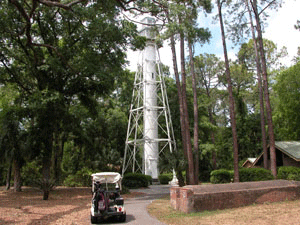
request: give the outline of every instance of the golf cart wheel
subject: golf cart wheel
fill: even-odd
[[[126,214],[124,214],[120,216],[119,221],[121,222],[125,222],[126,220]]]
[[[96,219],[98,218],[91,215],[91,223],[93,224],[97,223],[98,220]]]

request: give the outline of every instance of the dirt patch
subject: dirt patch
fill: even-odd
[[[78,225],[89,224],[90,218],[90,207],[92,195],[91,188],[79,188],[57,187],[50,194],[49,201],[42,200],[43,194],[40,190],[32,188],[23,188],[22,192],[17,193],[12,190],[6,191],[1,186],[0,191],[0,225],[12,224],[33,225],[37,224],[50,225],[59,225],[57,224],[66,225]],[[125,199],[134,197],[139,195],[143,195],[143,193],[133,192],[123,196]]]
[[[22,192],[16,194],[13,190],[7,191],[0,187],[0,225],[33,225],[37,224],[50,225],[85,225],[90,223],[90,202],[92,197],[91,188],[73,188],[59,187],[52,191],[48,201],[42,200],[42,191],[31,188],[23,188]],[[299,224],[300,218],[300,200],[296,201],[287,201],[279,203],[253,205],[245,207],[234,209],[188,214],[181,213],[176,211],[171,208],[169,199],[161,199],[155,201],[147,207],[151,215],[156,217],[164,223],[169,224],[179,225],[183,224],[187,225],[191,224],[195,225],[199,224],[204,225],[238,224],[242,225],[249,224],[272,225],[291,224]],[[128,195],[123,195],[124,199],[145,195],[145,193],[133,192]]]
[[[174,210],[170,204],[170,198],[157,200],[148,206],[148,211],[150,214],[166,224],[179,225],[183,224],[188,225],[225,225],[233,225],[237,224],[242,225],[252,224],[267,225],[298,224],[300,220],[300,200],[294,201],[288,201],[276,203],[251,205],[250,206],[233,209],[221,210],[187,214]]]

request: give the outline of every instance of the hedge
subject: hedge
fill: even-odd
[[[300,168],[291,166],[283,166],[278,168],[278,173],[277,175],[278,179],[293,180],[300,181]]]
[[[152,185],[152,176],[149,175],[145,175],[148,182],[148,185]]]
[[[270,170],[267,170],[263,168],[240,168],[239,171],[239,182],[256,181],[273,180],[274,178]],[[210,182],[214,184],[227,183],[229,183],[233,181],[234,172],[232,170],[220,169],[219,170],[215,170],[211,172]]]
[[[127,187],[129,188],[133,188],[148,187],[149,184],[147,176],[143,174],[137,173],[129,173],[124,175],[122,181],[122,185]]]
[[[224,183],[228,183],[232,181],[233,177],[232,171],[231,173],[229,170],[223,169],[218,169],[220,170],[215,170],[211,172],[210,177],[210,182],[214,184]]]
[[[162,174],[158,176],[158,177],[160,184],[169,184],[169,183],[173,178],[173,174],[169,173],[167,174]]]
[[[274,178],[274,177],[271,172],[272,171],[262,168],[243,168],[239,169],[239,182],[256,181],[273,180]]]

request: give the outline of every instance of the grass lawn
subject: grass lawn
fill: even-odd
[[[195,225],[199,224],[204,225],[218,224],[223,225],[228,224],[235,224],[239,225],[246,224],[273,225],[283,225],[287,224],[292,225],[300,224],[300,200],[294,201],[288,201],[276,203],[257,204],[240,208],[202,212],[187,214],[177,211],[171,208],[169,197],[151,202],[153,203],[148,206],[148,211],[150,214],[166,224],[181,225]]]

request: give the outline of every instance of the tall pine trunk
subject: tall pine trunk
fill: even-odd
[[[186,143],[187,151],[188,168],[187,175],[187,180],[188,184],[195,184],[194,167],[194,162],[192,148],[191,141],[191,137],[189,127],[189,120],[187,103],[186,90],[186,72],[185,68],[184,39],[184,35],[183,31],[180,31],[180,52],[181,66],[181,70],[182,90],[181,88],[182,94],[182,99],[184,116],[185,130]],[[182,22],[180,16],[179,19],[179,24],[183,23]]]
[[[183,148],[183,152],[186,159],[187,159],[187,153],[186,148],[187,150],[186,143],[185,130],[184,115],[183,117],[184,112],[183,111],[182,94],[180,82],[180,79],[177,64],[177,59],[175,45],[175,38],[173,34],[170,37],[170,44],[172,55],[172,59],[174,72],[175,76],[177,91],[179,104],[180,118],[181,132]],[[175,168],[176,173],[179,180],[179,185],[182,186],[183,186],[183,182],[182,175],[181,171],[179,171],[179,168]],[[169,16],[168,9],[166,9],[165,12],[169,23],[171,23]]]
[[[259,45],[260,59],[261,57],[262,73],[263,83],[265,99],[266,109],[267,118],[269,135],[270,153],[270,163],[271,171],[274,177],[277,177],[276,155],[275,144],[275,137],[273,128],[272,115],[272,111],[269,96],[268,83],[267,70],[266,61],[263,42],[262,33],[259,15],[257,7],[257,1],[253,0],[252,5],[256,21],[256,27]]]
[[[228,87],[227,87],[229,95],[229,104],[231,124],[232,129],[233,141],[233,148],[234,168],[234,182],[239,182],[239,173],[238,156],[238,152],[237,131],[236,126],[235,111],[234,100],[233,95],[231,79],[229,64],[229,63],[226,44],[224,27],[223,23],[222,12],[222,5],[219,0],[217,0],[219,19],[221,31],[223,46],[224,55],[226,71],[225,70],[227,81],[227,83]]]
[[[193,98],[194,119],[194,135],[193,139],[194,143],[193,147],[194,153],[194,175],[195,183],[198,184],[199,176],[199,151],[198,142],[199,134],[199,130],[198,121],[199,123],[198,114],[198,107],[197,96],[197,92],[196,83],[197,85],[194,67],[194,61],[192,45],[191,41],[188,41],[189,54],[190,58],[190,65],[192,78]]]
[[[263,158],[264,164],[264,168],[268,170],[268,159],[267,154],[268,156],[267,143],[266,137],[265,122],[264,103],[264,96],[263,98],[264,93],[262,85],[261,74],[261,63],[259,54],[258,50],[257,41],[254,28],[251,11],[249,5],[248,0],[246,0],[246,4],[249,15],[251,28],[253,42],[255,54],[257,72],[258,80],[259,97],[260,105],[260,117],[261,121],[262,139],[263,153],[264,157]]]

